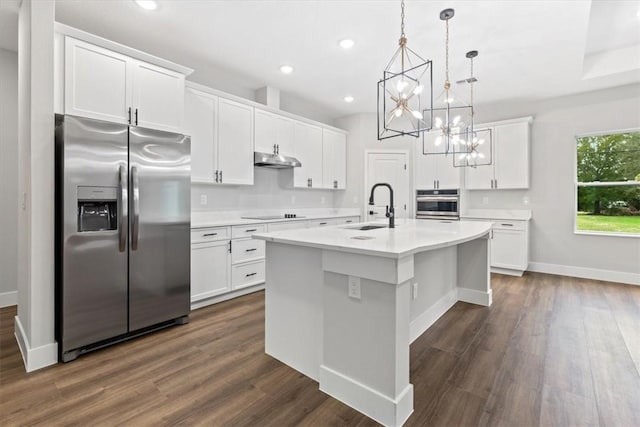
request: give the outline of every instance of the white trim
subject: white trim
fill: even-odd
[[[58,346],[57,342],[50,343],[36,348],[31,348],[26,334],[17,315],[14,318],[14,335],[21,353],[26,372],[31,372],[58,363]]]
[[[534,262],[530,262],[528,271],[581,278],[628,284],[640,286],[640,273],[624,272],[581,267]]]
[[[628,180],[626,181],[614,181],[606,182],[600,181],[580,182],[576,182],[577,187],[604,187],[627,186],[636,186],[640,185],[640,181]]]
[[[590,231],[574,230],[574,234],[578,235],[595,236],[617,237],[632,238],[636,238],[640,237],[640,233],[620,233],[601,231],[603,232],[594,231]]]
[[[457,297],[458,301],[460,301],[478,305],[487,306],[488,308],[492,303],[492,291],[491,289],[487,292],[480,291],[472,289],[457,287]]]
[[[0,308],[12,306],[17,305],[17,291],[12,291],[8,292],[0,293]]]
[[[430,327],[454,305],[458,301],[456,288],[454,288],[438,300],[419,316],[410,323],[410,343],[412,343]]]
[[[191,302],[191,311],[201,308],[218,303],[232,299],[252,293],[265,289],[264,281],[263,282],[254,286],[243,288],[216,296],[197,301]]]
[[[157,66],[171,70],[187,76],[193,73],[193,69],[186,67],[133,48],[98,36],[63,24],[59,22],[54,22],[54,32],[65,36],[69,36],[92,44]]]
[[[475,125],[479,128],[492,127],[504,125],[514,124],[518,123],[527,122],[532,125],[534,118],[533,116],[527,116],[525,117],[521,117],[515,118],[496,121],[477,124]]]
[[[576,139],[580,138],[597,136],[610,135],[624,133],[639,132],[640,128],[627,128],[623,129],[616,129],[604,131],[587,132],[587,133],[577,134],[573,137]]]
[[[498,267],[491,267],[491,269],[490,269],[492,273],[496,273],[506,275],[521,277],[523,275],[524,271],[520,269],[513,269]]]
[[[373,389],[326,366],[320,365],[320,390],[343,402],[362,413],[386,426],[402,426],[413,412],[413,385],[409,384],[395,399],[395,400]]]
[[[413,210],[414,204],[411,200],[415,190],[413,189],[414,177],[411,169],[412,163],[412,159],[410,150],[396,149],[365,149],[364,152],[363,193],[363,215],[361,219],[365,222],[370,221],[368,217],[368,207],[369,193],[371,186],[368,182],[368,170],[369,162],[368,160],[369,154],[401,154],[405,155],[405,160],[407,167],[407,182],[408,194],[406,218],[410,219],[415,217],[415,213]]]

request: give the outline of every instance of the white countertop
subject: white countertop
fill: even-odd
[[[518,220],[527,221],[532,218],[532,212],[529,210],[516,210],[494,209],[470,209],[461,213],[459,217],[464,218],[489,219],[504,220]]]
[[[394,229],[384,228],[362,231],[351,228],[365,223],[317,228],[289,230],[267,233],[254,234],[252,237],[270,242],[281,243],[369,255],[393,258],[399,258],[416,253],[460,244],[486,235],[492,228],[492,222],[454,221],[450,222],[430,221],[409,219],[399,220]],[[354,237],[371,237],[372,239],[364,240],[354,239]],[[381,221],[376,224],[387,224]]]
[[[220,211],[216,212],[196,211],[191,213],[191,229],[224,226],[244,225],[294,221],[300,221],[331,218],[335,218],[355,216],[360,216],[360,209],[305,209],[278,211],[243,212],[235,211]],[[300,216],[296,218],[284,218],[264,220],[248,219],[240,218],[243,216],[252,216],[283,215],[286,213],[294,213]]]

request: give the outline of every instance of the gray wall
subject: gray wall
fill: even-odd
[[[527,190],[468,191],[463,193],[463,208],[532,209],[530,262],[640,274],[640,238],[577,235],[573,233],[575,135],[589,132],[640,127],[640,84],[616,88],[534,103],[521,103],[477,106],[477,121],[486,122],[533,115],[531,150],[531,188]],[[385,142],[376,141],[376,114],[359,114],[336,120],[336,125],[349,131],[348,150],[348,190],[335,196],[336,207],[363,207],[364,150],[376,148],[409,149],[420,140],[395,138]],[[529,205],[522,203],[526,195],[531,200]],[[483,197],[488,197],[488,204],[482,204]]]
[[[0,306],[14,302],[16,297],[14,293],[17,289],[17,265],[18,193],[18,126],[17,122],[18,110],[18,57],[16,52],[0,49],[0,210],[0,272]]]

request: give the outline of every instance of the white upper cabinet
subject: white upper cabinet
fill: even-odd
[[[223,98],[219,98],[217,132],[219,181],[224,184],[253,185],[254,133],[254,107]]]
[[[182,128],[185,79],[182,74],[149,64],[136,61],[133,76],[133,95],[134,121],[138,126],[174,132],[181,132]]]
[[[119,123],[128,124],[131,104],[131,82],[133,65],[128,57],[82,41],[67,37],[65,42],[64,109],[66,114],[86,117]]]
[[[460,173],[460,168],[453,167],[453,154],[446,155],[442,154],[435,154],[423,155],[422,142],[417,142],[415,152],[415,189],[425,190],[432,189],[459,189],[461,184]],[[426,143],[431,145],[438,134],[434,132],[430,132],[425,135]]]
[[[322,180],[323,174],[323,152],[322,129],[316,126],[310,125],[297,121],[294,125],[294,156],[301,162],[302,166],[295,168],[293,172],[294,178],[294,187],[307,188],[322,188],[323,184]]]
[[[276,149],[276,137],[275,122],[271,113],[259,109],[255,109],[255,151],[266,153],[275,153]]]
[[[323,129],[323,188],[338,189],[346,189],[346,135],[342,133],[327,129]]]
[[[185,133],[191,136],[191,173],[192,181],[199,182],[214,183],[218,167],[217,162],[216,125],[218,97],[189,87],[185,91],[185,99],[184,103],[185,113]]]
[[[467,190],[492,189],[529,189],[529,154],[531,117],[520,119],[516,119],[484,125],[478,125],[477,128],[488,128],[492,130],[492,140],[493,160],[492,164],[488,166],[479,166],[475,168],[466,168],[465,185]],[[486,146],[484,154],[488,157],[490,147]]]
[[[149,64],[116,52],[67,36],[65,40],[64,81],[64,113],[68,114],[174,132],[182,132],[184,92],[184,75],[164,68]]]
[[[295,121],[286,117],[278,116],[274,116],[275,126],[275,132],[276,136],[275,139],[277,151],[277,154],[288,156],[292,156],[295,152],[294,143],[294,133]]]

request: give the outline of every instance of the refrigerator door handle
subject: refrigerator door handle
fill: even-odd
[[[124,165],[120,165],[119,170],[119,177],[120,197],[119,210],[118,214],[119,218],[119,222],[118,226],[119,230],[119,251],[123,253],[126,249],[128,222],[128,192],[127,185],[126,168]]]
[[[138,245],[139,225],[139,202],[140,198],[139,193],[139,183],[138,170],[136,166],[132,166],[131,170],[132,182],[132,215],[133,215],[131,227],[131,250],[137,250]]]

